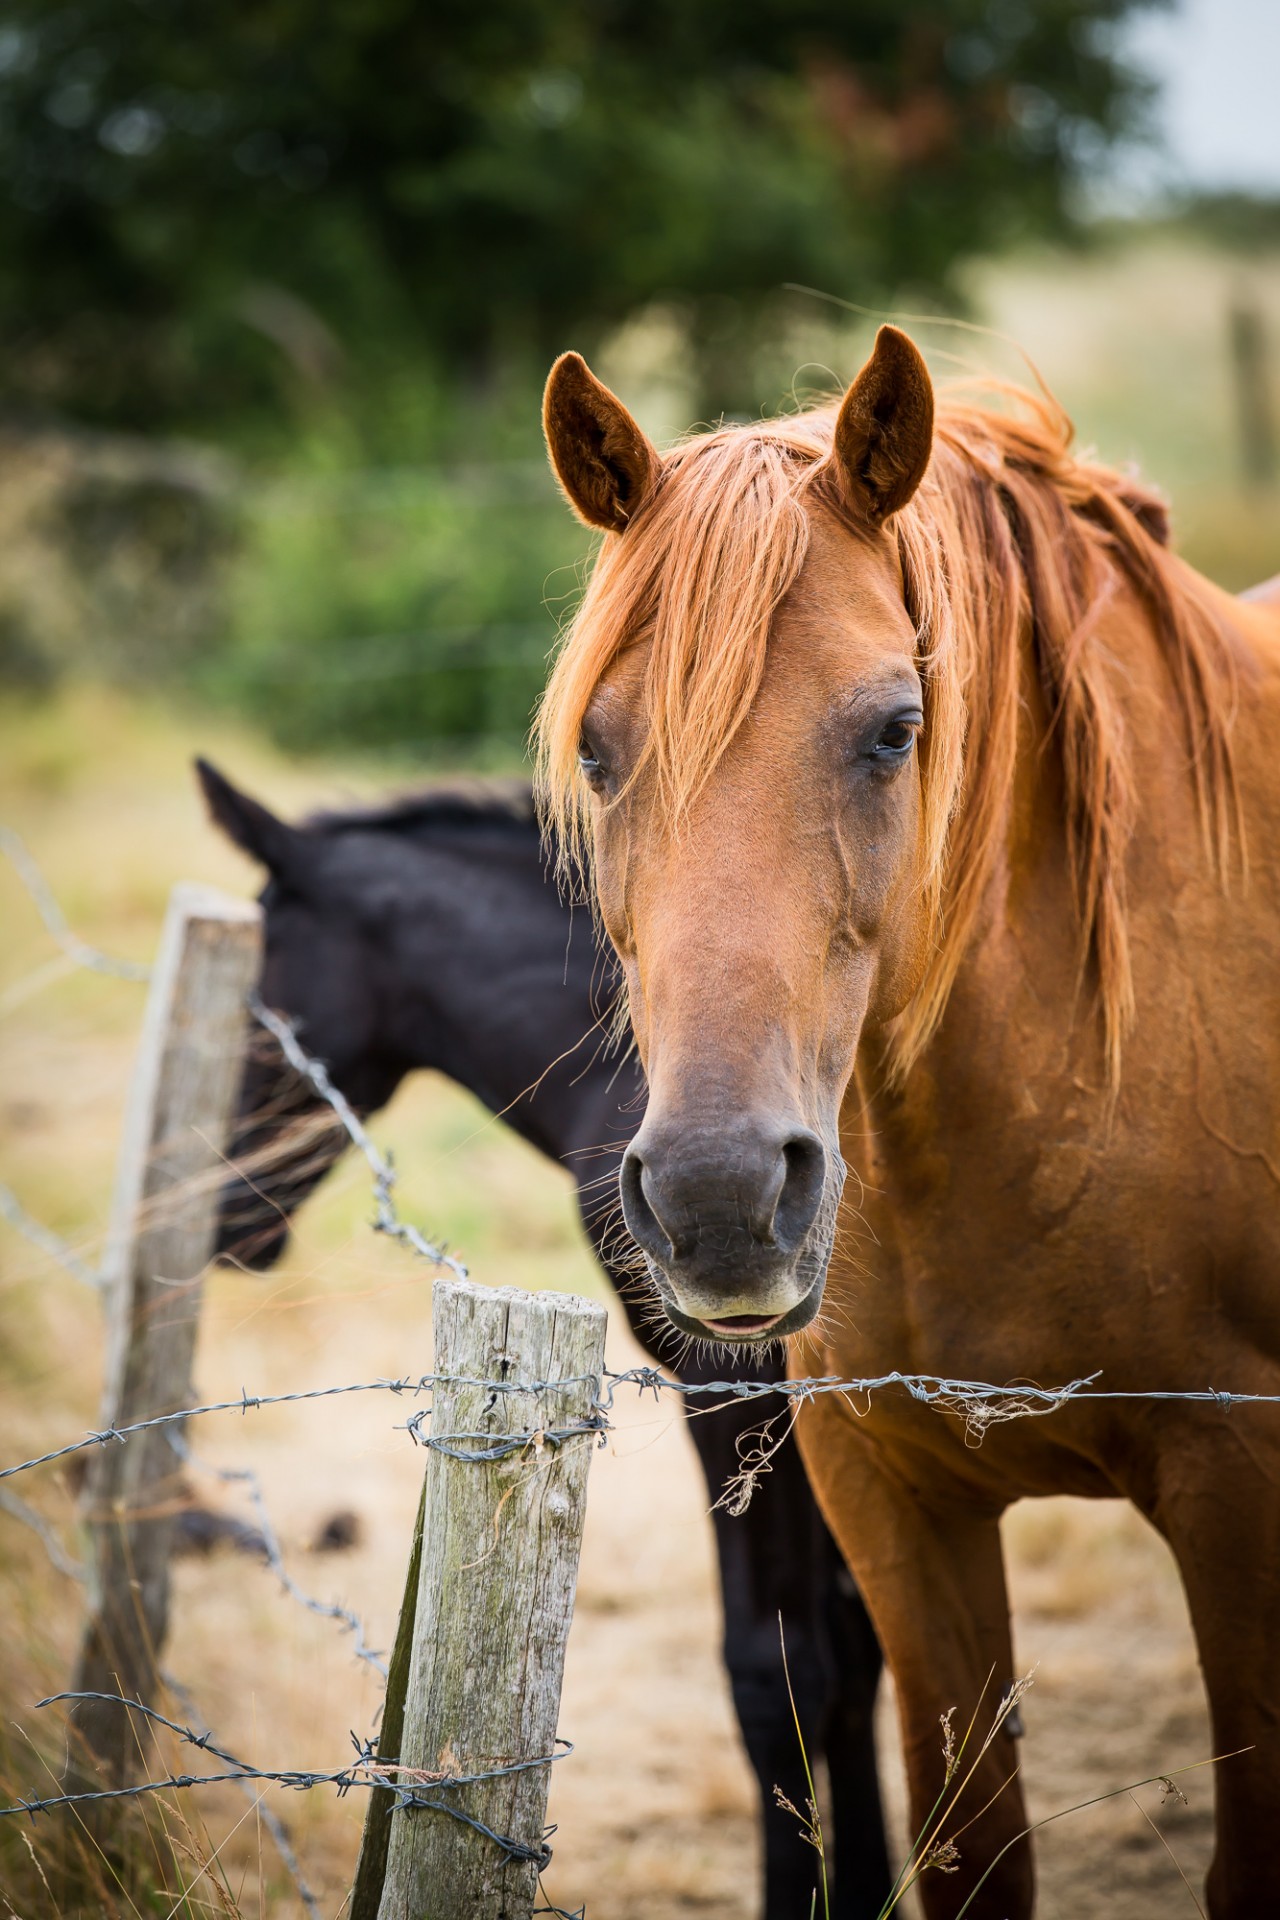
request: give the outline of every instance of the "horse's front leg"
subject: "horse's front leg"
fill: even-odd
[[[736,1443],[761,1426],[760,1404],[737,1402],[712,1413],[689,1424],[712,1504],[723,1606],[723,1657],[748,1759],[758,1782],[764,1834],[764,1920],[809,1920],[818,1894],[819,1861],[801,1827],[807,1790],[800,1740],[816,1762],[835,1686],[835,1674],[821,1615],[824,1597],[815,1545],[822,1524],[793,1441],[784,1443],[745,1511],[736,1516],[715,1504],[744,1463]],[[884,1882],[875,1903],[849,1909],[856,1920],[872,1920],[890,1886]],[[876,1770],[870,1724],[864,1732]],[[796,1811],[779,1804],[778,1790]],[[783,1635],[788,1665],[783,1668]]]
[[[862,1590],[897,1688],[909,1789],[915,1865],[909,1870],[930,1920],[952,1920],[963,1909],[967,1920],[1028,1920],[1034,1905],[1033,1871],[1014,1740],[1003,1728],[991,1734],[1013,1668],[1009,1616],[997,1515],[953,1502],[927,1506],[849,1410],[829,1395],[807,1406],[797,1426],[806,1464],[825,1516]]]
[[[1239,1409],[1184,1416],[1160,1468],[1158,1496],[1150,1516],[1172,1546],[1187,1594],[1211,1715],[1213,1753],[1221,1757],[1213,1770],[1216,1816],[1216,1847],[1207,1882],[1209,1920],[1249,1920],[1280,1913],[1280,1851],[1272,1837],[1280,1785],[1280,1446],[1248,1421],[1257,1409]],[[1206,1786],[1203,1774],[1182,1783],[1190,1795]]]
[[[875,1710],[882,1664],[881,1650],[863,1599],[814,1503],[814,1525],[818,1534],[828,1638],[835,1672],[829,1700],[824,1743],[829,1775],[836,1870],[832,1920],[877,1920],[892,1883],[884,1823],[875,1736]]]

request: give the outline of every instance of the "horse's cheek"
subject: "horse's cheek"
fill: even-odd
[[[898,804],[885,807],[884,816],[870,825],[852,859],[857,878],[854,891],[853,914],[857,936],[876,957],[867,1015],[878,1024],[896,1017],[908,1004],[924,978],[931,948],[931,922],[929,897],[922,870],[923,855],[918,789],[914,787],[885,796]]]

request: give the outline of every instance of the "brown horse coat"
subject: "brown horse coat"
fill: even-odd
[[[624,1209],[670,1316],[685,1329],[752,1341],[792,1333],[794,1370],[863,1378],[893,1370],[1050,1385],[1097,1372],[1113,1392],[1211,1387],[1280,1394],[1280,600],[1232,600],[1167,552],[1160,504],[1130,481],[1072,458],[1066,422],[1044,401],[1012,416],[933,400],[923,362],[889,328],[840,409],[703,437],[662,458],[574,355],[553,371],[546,409],[551,456],[573,505],[607,535],[582,611],[558,662],[540,722],[548,797],[566,826],[584,821],[603,919],[622,959],[652,1099],[623,1175]],[[988,1427],[977,1445],[961,1421],[898,1392],[814,1400],[798,1425],[810,1478],[872,1611],[899,1689],[916,1828],[946,1790],[958,1871],[921,1878],[929,1916],[1026,1917],[1034,1895],[1015,1750],[1002,1730],[977,1752],[1015,1670],[998,1524],[1011,1501],[1041,1492],[1129,1497],[1171,1543],[1187,1592],[1213,1717],[1218,1828],[1208,1899],[1213,1920],[1280,1912],[1280,1855],[1269,1836],[1280,1783],[1280,1410],[1104,1399]],[[948,1791],[938,1718],[950,1708],[979,1729]]]

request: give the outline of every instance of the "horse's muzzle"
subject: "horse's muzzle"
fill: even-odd
[[[646,1124],[623,1156],[620,1193],[627,1227],[648,1258],[668,1315],[683,1330],[729,1342],[761,1342],[799,1330],[817,1311],[829,1247],[817,1247],[830,1160],[820,1136],[804,1126],[783,1127],[740,1121],[729,1129],[692,1133]]]

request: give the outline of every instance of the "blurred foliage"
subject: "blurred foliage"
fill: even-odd
[[[575,597],[584,536],[552,489],[542,460],[362,471],[333,463],[339,447],[325,439],[283,477],[255,484],[245,505],[243,545],[230,577],[227,638],[202,678],[209,690],[266,720],[275,738],[292,749],[313,749],[338,742],[350,747],[466,760],[481,764],[518,760],[556,629],[556,608]]]
[[[1081,191],[1112,143],[1142,130],[1147,89],[1120,52],[1127,17],[1158,0],[731,0],[254,0],[0,0],[0,679],[35,691],[86,674],[240,708],[293,749],[349,746],[484,763],[517,757],[559,615],[573,599],[586,540],[553,491],[540,447],[537,394],[550,354],[569,343],[590,351],[659,437],[698,419],[786,404],[788,380],[825,386],[854,367],[867,327],[784,287],[795,282],[853,302],[964,304],[968,267],[1014,242],[1080,236]],[[1266,252],[1266,215],[1216,208],[1209,225]],[[1198,389],[1186,406],[1186,432],[1204,433]]]
[[[938,290],[959,258],[1067,221],[1073,185],[1141,114],[1145,87],[1117,53],[1116,26],[1147,0],[486,0],[102,0],[9,0],[0,10],[0,387],[105,422],[215,426],[289,399],[291,383],[322,382],[347,357],[361,363],[405,345],[482,384],[513,357],[540,364],[571,337],[585,345],[658,294],[687,299],[694,331],[722,324],[724,305],[796,279],[866,301],[907,285]]]

